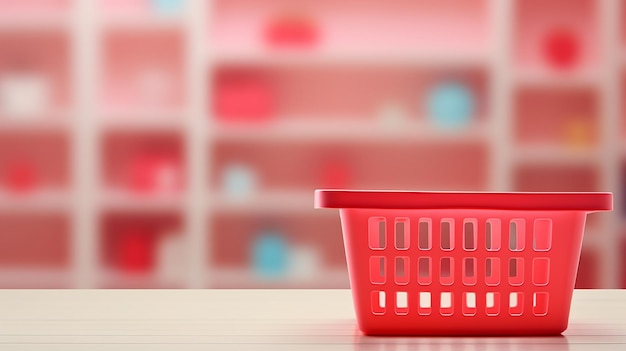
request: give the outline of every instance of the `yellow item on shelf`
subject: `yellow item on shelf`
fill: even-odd
[[[586,148],[591,147],[594,141],[593,134],[593,127],[592,123],[588,120],[584,118],[576,117],[578,118],[573,118],[566,123],[564,130],[564,138],[565,144],[570,147],[579,149],[582,148]]]

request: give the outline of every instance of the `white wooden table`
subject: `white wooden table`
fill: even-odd
[[[336,350],[414,350],[419,346],[419,350],[596,350],[626,350],[626,290],[588,290],[575,292],[569,329],[560,337],[490,337],[486,338],[450,337],[363,337],[357,329],[349,290],[0,290],[0,350],[171,350],[309,350],[313,349]]]

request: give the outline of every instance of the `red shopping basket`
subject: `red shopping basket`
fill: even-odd
[[[339,208],[353,299],[359,327],[366,335],[541,335],[560,334],[567,328],[569,314],[587,213],[612,209],[612,193],[495,193],[316,190],[315,195],[315,208]]]

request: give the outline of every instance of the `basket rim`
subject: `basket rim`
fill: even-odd
[[[314,208],[341,208],[402,209],[481,209],[504,210],[529,210],[536,211],[549,210],[553,211],[574,210],[591,212],[600,211],[611,211],[613,207],[613,194],[609,192],[479,192],[457,191],[411,191],[389,190],[359,190],[337,189],[316,189],[314,196]]]

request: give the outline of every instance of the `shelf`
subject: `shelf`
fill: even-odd
[[[98,123],[103,130],[112,131],[183,131],[186,121],[183,114],[179,112],[162,112],[154,113],[149,112],[133,113],[107,113]]]
[[[71,287],[73,284],[72,274],[67,269],[53,268],[6,268],[2,267],[0,270],[0,287],[35,287],[39,288],[54,287]]]
[[[220,50],[216,53],[212,51],[206,54],[208,61],[219,65],[275,65],[279,66],[290,65],[361,65],[366,66],[377,65],[400,66],[411,66],[437,68],[449,68],[486,67],[489,63],[489,57],[487,53],[482,54],[478,53],[467,54],[459,53],[436,53],[403,51],[393,52],[385,51],[369,52],[365,51],[345,52],[312,51],[298,52],[263,50],[254,51],[246,50]]]
[[[127,122],[131,123],[135,120],[171,120],[185,117],[187,114],[184,108],[143,108],[139,107],[131,108],[118,108],[110,107],[101,109],[99,115],[102,120],[118,120],[121,122]]]
[[[107,211],[142,212],[183,211],[183,194],[161,195],[156,195],[146,194],[144,195],[122,190],[111,190],[101,194],[100,199],[101,209]]]
[[[107,30],[127,30],[150,29],[172,29],[183,28],[185,24],[183,16],[177,15],[141,15],[131,14],[129,15],[105,15],[101,22],[102,29]]]
[[[65,118],[49,118],[44,118],[18,120],[10,119],[4,119],[0,118],[0,130],[17,131],[28,131],[32,130],[41,131],[48,131],[52,132],[65,131],[72,127],[72,121]]]
[[[36,191],[32,193],[20,194],[12,194],[2,190],[0,190],[0,211],[6,212],[7,211],[19,211],[19,212],[32,210],[41,211],[64,211],[68,210],[72,201],[72,196],[66,192],[62,191],[54,191],[50,190]]]
[[[30,116],[22,116],[18,118],[13,117],[0,113],[0,130],[4,129],[9,130],[37,130],[52,131],[65,130],[72,126],[72,114],[70,110],[57,109],[55,110],[50,110]]]
[[[530,146],[521,146],[514,151],[516,161],[520,163],[529,164],[546,164],[553,165],[557,164],[566,165],[593,165],[601,162],[601,153],[591,148],[585,149],[577,149],[572,147],[553,145],[534,145]]]
[[[262,213],[287,212],[291,213],[296,212],[308,212],[315,213],[313,206],[313,191],[277,191],[253,194],[249,197],[239,199],[237,198],[230,198],[222,194],[216,193],[212,193],[207,196],[210,201],[210,211],[216,213],[232,213],[236,214],[245,213]]]
[[[7,30],[47,30],[68,29],[71,25],[71,17],[67,15],[63,14],[54,15],[50,14],[40,15],[16,15],[0,14],[0,31]]]
[[[561,89],[584,88],[594,88],[599,86],[601,81],[601,74],[590,72],[562,73],[562,74],[547,72],[543,71],[541,72],[520,72],[514,76],[516,86],[525,87]]]
[[[294,275],[288,274],[283,277],[274,279],[264,278],[258,276],[248,269],[242,268],[223,268],[219,269],[212,269],[210,272],[211,276],[208,280],[208,284],[210,288],[297,288],[305,287],[328,288],[349,288],[349,283],[348,274],[346,269],[330,269],[325,271],[321,271],[311,276]]]
[[[314,121],[294,121],[284,122],[280,121],[266,124],[234,125],[230,126],[224,123],[216,126],[211,137],[217,140],[236,141],[270,141],[281,140],[304,141],[343,141],[347,142],[356,141],[403,142],[443,141],[455,143],[483,141],[487,140],[487,131],[485,123],[478,122],[471,126],[457,130],[449,130],[439,129],[426,122],[412,122],[396,126],[387,126],[383,123],[365,122],[352,121],[323,123]]]

